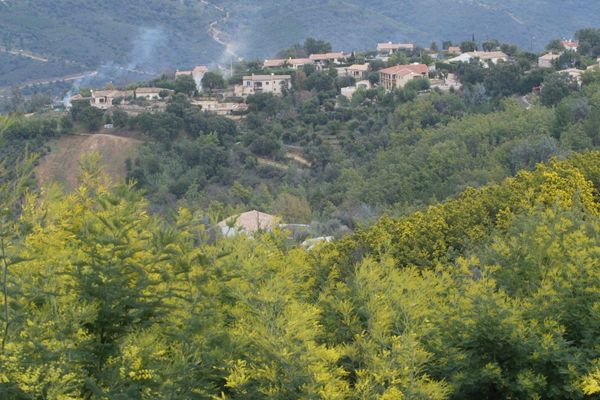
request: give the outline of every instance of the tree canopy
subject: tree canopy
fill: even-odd
[[[181,210],[169,220],[146,213],[146,201],[132,186],[108,184],[91,159],[86,161],[79,189],[68,196],[54,188],[24,196],[18,218],[9,218],[12,233],[2,230],[2,260],[5,264],[7,310],[0,319],[7,329],[0,355],[0,393],[7,398],[142,398],[414,398],[443,399],[520,398],[581,399],[598,392],[597,320],[600,214],[597,192],[600,184],[599,153],[593,152],[546,164],[498,184],[464,192],[457,198],[398,219],[387,218],[340,241],[308,252],[286,242],[284,232],[265,233],[254,237],[212,238],[202,211]]]

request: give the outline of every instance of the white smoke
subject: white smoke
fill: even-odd
[[[163,28],[141,28],[139,33],[136,37],[133,42],[132,50],[129,55],[129,61],[126,69],[143,71],[145,73],[157,73],[167,67],[166,61],[166,57],[160,57],[157,55],[166,53],[169,49],[168,42],[168,37]]]
[[[74,82],[72,86],[63,99],[63,103],[67,109],[71,105],[70,98],[75,94],[79,93],[81,87],[102,87],[109,83],[117,83],[122,84],[128,82],[135,81],[156,76],[168,66],[167,62],[168,58],[159,56],[169,50],[168,41],[168,37],[163,28],[158,28],[141,28],[132,42],[131,50],[126,58],[124,63],[117,63],[110,61],[102,64],[97,70],[82,77]]]
[[[65,108],[70,108],[72,104],[71,103],[71,98],[74,94],[79,93],[81,87],[86,85],[86,84],[91,82],[97,75],[97,71],[87,73],[81,78],[75,80],[71,88],[63,98],[63,104]]]

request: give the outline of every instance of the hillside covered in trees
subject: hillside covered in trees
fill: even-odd
[[[89,159],[77,191],[69,194],[51,188],[19,198],[27,183],[26,164],[18,179],[4,182],[1,188],[3,207],[0,236],[3,283],[0,360],[0,395],[12,399],[207,399],[211,398],[434,399],[585,399],[600,392],[598,337],[600,205],[600,153],[590,152],[540,166],[499,183],[463,192],[459,197],[397,219],[387,218],[340,241],[308,252],[291,244],[283,232],[266,233],[253,237],[213,238],[204,211],[183,209],[168,218],[148,214],[146,200],[129,185],[109,185]]]
[[[564,157],[574,152],[597,148],[600,140],[596,109],[600,106],[597,97],[600,82],[598,72],[589,71],[581,88],[557,72],[529,68],[528,54],[523,54],[524,66],[514,63],[485,68],[469,63],[454,70],[466,83],[462,91],[419,93],[425,83],[418,80],[394,92],[372,89],[358,91],[350,101],[338,95],[339,89],[353,80],[336,76],[329,71],[296,71],[292,91],[283,97],[261,94],[248,97],[249,112],[236,124],[229,119],[201,112],[182,96],[174,96],[164,113],[142,114],[119,123],[140,133],[145,140],[137,157],[131,160],[128,174],[147,195],[155,210],[174,205],[205,209],[216,203],[234,209],[258,209],[283,216],[290,222],[320,222],[321,233],[336,234],[372,221],[383,213],[399,215],[457,195],[465,189],[499,181],[523,169],[529,170],[553,157]],[[540,97],[529,97],[533,103],[527,106],[519,98],[541,82],[546,88]],[[438,73],[444,73],[445,65],[439,65]]]
[[[205,96],[199,97],[192,76],[165,75],[132,86],[158,91],[156,102],[132,95],[122,110],[123,97],[112,99],[109,109],[93,107],[86,87],[68,109],[52,110],[50,96],[38,92],[27,98],[15,89],[0,124],[0,399],[383,399],[463,400],[476,399],[592,399],[600,397],[600,87],[600,30],[579,30],[580,51],[562,54],[550,68],[537,68],[537,55],[511,45],[485,42],[511,54],[508,62],[435,63],[417,50],[392,54],[387,66],[427,61],[436,69],[393,90],[358,88],[350,99],[338,94],[356,81],[332,68],[264,70],[261,62],[237,62],[228,81],[213,71],[205,73]],[[280,97],[265,92],[227,100],[245,103],[244,111],[221,116],[197,106],[246,74],[290,73]],[[253,208],[275,215],[284,225],[230,237],[217,222],[235,223],[236,214]],[[78,178],[63,146],[96,148],[107,135],[113,142],[105,171],[98,151],[81,158]],[[70,165],[68,186],[39,172],[47,164]],[[453,74],[461,83],[460,89],[431,88],[435,79]],[[582,68],[575,78],[562,70],[562,63]],[[375,71],[387,65],[374,58],[368,66]],[[349,63],[364,63],[361,54],[352,54]],[[367,80],[376,84],[380,74],[368,73]],[[330,46],[322,41],[307,40],[306,44]],[[297,45],[281,53],[304,50]]]
[[[56,144],[71,142],[67,135],[75,134],[74,141],[84,140],[79,134],[95,135],[104,124],[113,124],[117,133],[113,139],[133,144],[129,154],[115,154],[115,159],[127,161],[109,169],[123,171],[145,195],[151,211],[166,214],[180,207],[218,210],[222,217],[253,209],[281,216],[288,223],[310,224],[314,234],[338,236],[373,222],[384,213],[400,216],[455,196],[467,188],[496,183],[523,170],[529,170],[553,157],[563,158],[574,152],[597,149],[600,144],[599,99],[600,73],[592,68],[582,74],[581,84],[553,68],[536,68],[536,55],[509,45],[500,45],[512,54],[511,62],[483,66],[477,63],[449,64],[439,60],[431,78],[455,74],[463,84],[461,91],[431,89],[427,80],[414,80],[402,88],[387,92],[380,87],[358,90],[350,100],[340,95],[340,88],[355,84],[354,78],[338,75],[334,68],[319,71],[314,68],[274,71],[292,74],[292,87],[283,97],[265,93],[248,96],[246,112],[227,117],[204,112],[190,95],[196,91],[193,81],[167,74],[143,84],[175,91],[164,100],[162,110],[147,109],[133,115],[119,109],[104,111],[77,100],[68,113],[47,113],[25,117],[18,114],[43,109],[44,94],[35,94],[29,101],[14,95],[9,105],[14,115],[5,130],[0,156],[12,167],[23,151],[62,154]],[[229,85],[240,83],[243,74],[268,73],[259,62],[236,63]],[[388,62],[418,62],[424,56],[416,52],[397,54]],[[567,62],[581,64],[582,68],[594,57],[574,52]],[[78,172],[71,169],[54,177],[68,177],[71,188]],[[539,96],[528,94],[533,86],[544,85]],[[383,61],[371,61],[372,69],[382,68]],[[226,83],[220,75],[211,73],[223,88]],[[376,83],[379,75],[373,71],[368,78]],[[365,62],[358,54],[349,63]],[[66,165],[78,165],[79,154]],[[593,54],[595,47],[593,40],[586,48]],[[149,104],[133,99],[141,107]],[[210,99],[211,89],[202,97]],[[234,97],[230,101],[245,101]]]

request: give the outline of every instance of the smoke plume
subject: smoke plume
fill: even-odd
[[[97,70],[89,74],[74,82],[71,88],[62,100],[65,107],[70,107],[70,99],[73,95],[78,93],[81,87],[102,87],[110,83],[117,85],[121,85],[153,77],[157,75],[167,67],[169,57],[164,57],[170,50],[168,43],[168,36],[163,28],[141,28],[132,41],[131,50],[123,63],[119,63],[112,61],[108,61],[99,66]]]

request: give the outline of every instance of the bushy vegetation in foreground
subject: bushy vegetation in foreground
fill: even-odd
[[[213,238],[203,213],[181,209],[171,219],[147,214],[147,201],[129,185],[108,185],[92,165],[86,166],[79,189],[70,195],[53,188],[26,195],[21,206],[14,201],[23,180],[5,182],[2,192],[7,211],[3,214],[0,245],[7,303],[1,299],[0,394],[10,399],[206,399],[210,398],[365,399],[582,399],[600,392],[600,358],[598,337],[600,290],[600,153],[591,152],[543,165],[497,184],[464,192],[459,197],[398,219],[388,218],[337,243],[308,252],[289,244],[283,232],[228,239]]]

